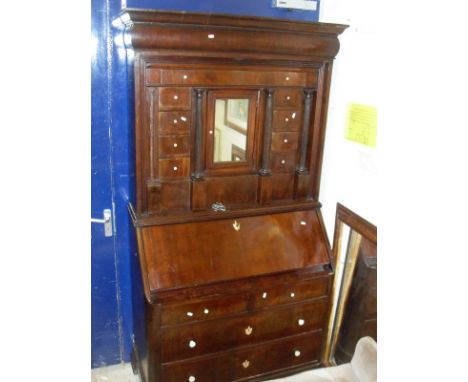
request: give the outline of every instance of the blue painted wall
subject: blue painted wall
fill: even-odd
[[[134,145],[132,125],[134,117],[133,106],[133,93],[132,62],[122,46],[122,31],[111,27],[111,22],[123,7],[132,8],[169,10],[261,16],[310,21],[318,21],[318,12],[294,11],[271,8],[271,0],[175,0],[171,1],[141,0],[92,0],[92,36],[97,47],[92,62],[92,212],[95,217],[101,216],[103,208],[109,208],[108,202],[114,203],[115,221],[115,237],[103,239],[102,226],[92,226],[92,367],[130,361],[131,339],[133,332],[131,290],[131,263],[136,261],[136,242],[127,210],[128,201],[133,200],[134,190]]]

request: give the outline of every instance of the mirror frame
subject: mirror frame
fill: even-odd
[[[328,328],[323,360],[326,366],[334,366],[334,353],[340,330],[353,275],[362,236],[377,246],[377,227],[341,204],[337,202],[336,211],[332,256],[331,262],[335,273],[332,291],[332,306],[330,312]],[[348,246],[345,256],[349,254],[350,258],[346,258],[344,269],[340,269],[340,263],[343,244]],[[345,225],[349,227],[349,235],[348,242],[344,244],[344,230]],[[343,277],[339,279],[338,275],[342,271]]]
[[[257,134],[258,118],[257,112],[259,103],[260,93],[258,89],[251,90],[239,89],[209,90],[207,100],[206,127],[205,132],[205,170],[207,175],[249,173],[255,170],[255,139]],[[248,99],[249,103],[246,134],[246,140],[245,161],[236,161],[214,162],[215,136],[215,125],[216,99]]]

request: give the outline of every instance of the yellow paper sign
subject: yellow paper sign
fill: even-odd
[[[345,135],[346,139],[371,147],[376,147],[377,119],[377,108],[353,103],[349,105],[347,123]]]

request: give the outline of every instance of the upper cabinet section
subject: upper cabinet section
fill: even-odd
[[[338,36],[346,27],[342,25],[297,22],[249,17],[237,17],[166,12],[128,10],[119,16],[126,35],[127,48],[134,50],[135,98],[136,198],[135,213],[139,224],[146,225],[238,216],[317,208],[327,106],[332,62],[339,48]]]

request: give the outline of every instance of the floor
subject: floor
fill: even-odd
[[[100,368],[92,369],[91,376],[91,381],[94,382],[140,382],[140,378],[132,373],[132,368],[129,362],[125,364],[121,364],[104,367]]]

